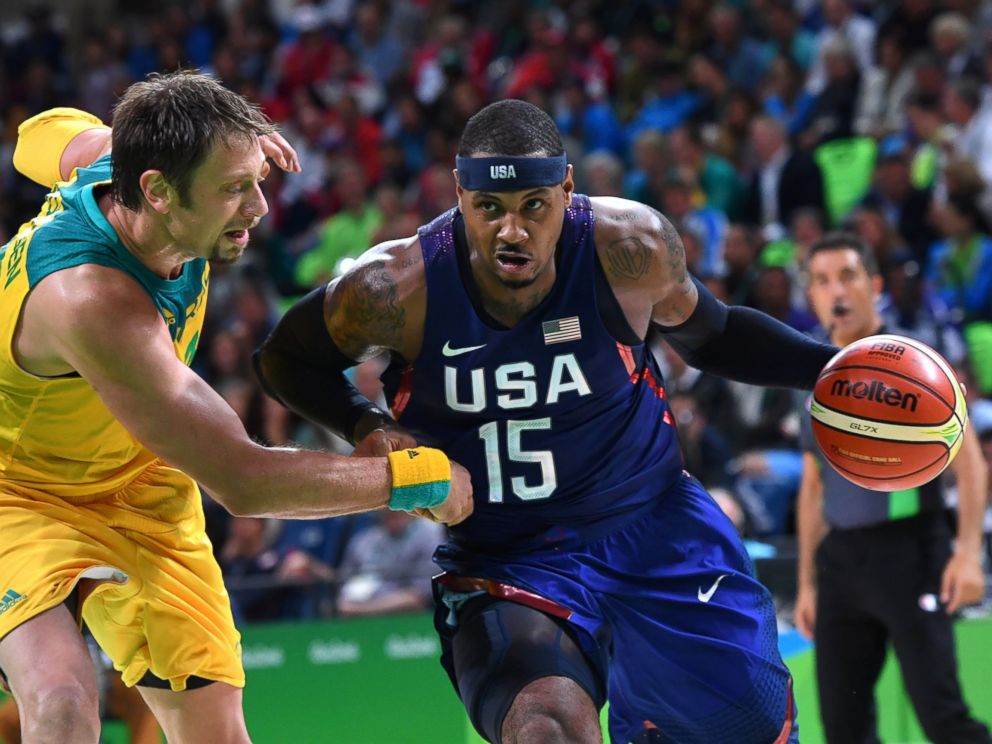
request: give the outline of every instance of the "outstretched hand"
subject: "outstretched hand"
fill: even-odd
[[[448,497],[443,503],[431,509],[418,509],[413,512],[432,521],[444,523],[449,526],[455,525],[465,520],[471,515],[474,508],[473,491],[470,474],[465,468],[452,460],[451,465],[451,474],[450,489]]]
[[[283,136],[278,131],[267,135],[263,135],[259,139],[262,150],[266,157],[271,159],[281,169],[288,172],[300,172],[301,168],[298,155],[295,150]]]

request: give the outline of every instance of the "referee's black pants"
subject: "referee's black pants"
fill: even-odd
[[[958,680],[952,620],[939,603],[941,575],[951,553],[951,530],[943,513],[930,513],[873,527],[830,531],[816,552],[817,594],[815,653],[821,715],[828,744],[877,744],[874,688],[883,666],[889,641],[894,648],[908,693],[926,736],[936,744],[984,744],[992,742],[986,726],[970,717]]]

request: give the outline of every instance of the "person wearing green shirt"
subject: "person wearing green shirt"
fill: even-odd
[[[382,213],[369,198],[365,174],[360,165],[354,162],[346,162],[341,168],[336,179],[336,190],[341,200],[342,208],[325,222],[319,233],[317,244],[300,258],[295,271],[295,279],[301,287],[312,288],[332,279],[348,267],[341,262],[359,257],[372,241],[372,237],[383,221]]]

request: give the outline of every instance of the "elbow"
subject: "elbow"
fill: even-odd
[[[277,462],[279,448],[268,448],[245,437],[243,449],[230,453],[221,472],[217,473],[218,487],[213,492],[218,503],[232,516],[261,518],[282,516],[273,498],[284,484],[285,466]]]
[[[230,485],[215,489],[208,486],[202,486],[212,499],[227,511],[231,516],[240,518],[269,516],[263,513],[260,500],[253,498],[251,491],[248,487],[244,487],[235,481],[233,489]]]
[[[281,396],[277,393],[277,387],[274,381],[278,376],[275,372],[281,361],[279,353],[267,340],[262,346],[255,350],[252,356],[252,365],[256,377],[264,393],[278,402],[283,403]]]
[[[228,513],[231,517],[249,517],[253,515],[245,499],[230,495],[224,496],[217,495],[215,499]]]
[[[16,171],[20,174],[26,177],[31,178],[28,172],[29,164],[27,160],[26,149],[20,136],[15,145],[15,149],[12,158],[12,163]]]
[[[239,492],[236,494],[228,494],[223,497],[219,496],[214,499],[232,516],[240,518],[259,517],[268,516],[262,512],[260,505],[243,492]]]

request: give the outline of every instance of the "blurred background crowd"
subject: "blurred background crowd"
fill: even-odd
[[[851,229],[874,247],[886,283],[881,306],[888,330],[913,335],[940,350],[967,380],[972,420],[992,463],[992,31],[992,3],[975,0],[736,0],[502,0],[493,3],[464,0],[194,0],[146,5],[113,0],[71,0],[47,4],[9,0],[0,13],[0,244],[37,211],[44,191],[17,174],[10,163],[18,124],[32,114],[60,104],[79,107],[111,121],[112,105],[125,87],[153,71],[198,67],[260,104],[300,153],[302,173],[272,171],[264,186],[271,210],[239,265],[214,268],[208,322],[195,367],[239,412],[251,434],[266,443],[346,448],[264,397],[250,370],[250,355],[290,301],[341,272],[372,243],[405,236],[454,204],[453,162],[458,136],[468,117],[491,100],[519,96],[549,111],[563,132],[580,193],[634,198],[660,210],[680,229],[692,270],[724,301],[760,308],[803,332],[822,335],[806,299],[803,267],[806,248],[829,229]],[[440,526],[398,513],[309,522],[234,519],[208,502],[209,532],[227,574],[240,621],[396,612],[429,605],[430,554],[442,536]],[[702,374],[655,341],[689,468],[712,489],[773,581],[777,557],[787,560],[780,577],[795,582],[788,558],[801,459],[797,446],[802,400],[791,392],[747,387]],[[375,361],[356,369],[357,384],[371,397],[381,396]]]

